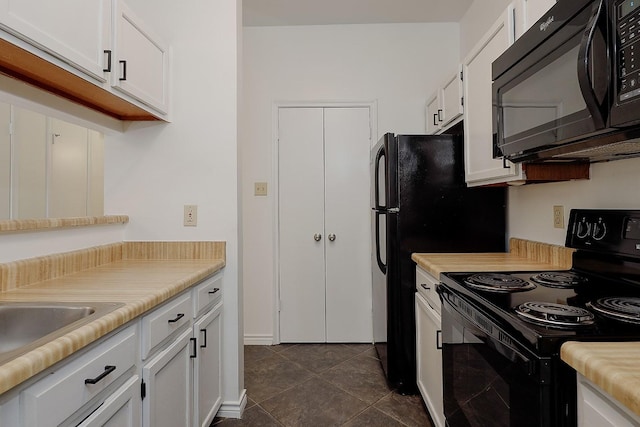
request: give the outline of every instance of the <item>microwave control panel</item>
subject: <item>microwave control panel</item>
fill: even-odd
[[[623,0],[615,3],[615,19],[617,35],[617,48],[618,96],[620,102],[640,96],[640,0]]]

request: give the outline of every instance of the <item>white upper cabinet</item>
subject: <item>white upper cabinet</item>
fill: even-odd
[[[62,0],[54,1],[32,0],[0,0],[0,24],[4,30],[27,42],[33,44],[101,82],[106,82],[109,56],[112,49],[111,44],[112,21],[111,0]]]
[[[556,2],[555,0],[518,0],[515,4],[515,26],[516,38],[520,37],[525,32],[543,16]]]
[[[167,45],[163,43],[159,37],[138,18],[132,12],[123,1],[117,1],[115,40],[117,56],[114,65],[115,69],[112,75],[112,84],[116,89],[129,95],[164,114],[168,112],[169,99],[168,94],[169,55]]]
[[[511,4],[471,51],[463,61],[464,116],[465,179],[469,186],[486,185],[524,179],[521,165],[512,163],[501,158],[493,159],[492,79],[491,70],[492,62],[514,42],[513,7]]]
[[[463,110],[462,66],[454,74],[450,75],[447,79],[430,99],[427,103],[426,112],[426,134],[433,134],[443,132],[462,118]]]

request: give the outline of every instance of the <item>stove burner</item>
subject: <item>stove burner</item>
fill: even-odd
[[[544,286],[556,288],[571,288],[585,284],[588,280],[584,277],[568,271],[566,272],[542,272],[531,276],[531,280]]]
[[[543,302],[526,302],[514,308],[517,314],[526,320],[547,326],[566,327],[586,326],[594,323],[594,315],[587,310],[577,307],[567,305]]]
[[[625,322],[639,324],[640,322],[640,298],[628,297],[605,297],[587,303],[586,305],[604,316]]]
[[[478,273],[468,277],[465,281],[467,285],[475,289],[501,293],[517,292],[530,290],[535,288],[535,285],[524,280],[509,274],[489,273]]]

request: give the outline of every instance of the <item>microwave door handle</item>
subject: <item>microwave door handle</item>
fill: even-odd
[[[578,58],[578,81],[588,110],[591,114],[597,129],[605,128],[607,95],[609,84],[608,55],[606,47],[607,34],[606,25],[605,7],[604,0],[600,0],[593,5],[592,13],[581,43]],[[596,86],[602,83],[601,79],[594,79],[594,75],[605,76],[604,86]]]

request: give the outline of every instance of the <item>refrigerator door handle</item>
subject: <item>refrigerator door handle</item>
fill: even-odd
[[[380,212],[375,212],[375,238],[376,258],[379,269],[386,275],[387,271],[387,266],[383,262],[381,258],[380,249],[380,233],[379,218],[381,214]]]
[[[374,200],[374,209],[383,209],[386,207],[379,204],[379,191],[380,187],[379,178],[379,173],[380,161],[382,157],[385,157],[385,153],[384,146],[379,149],[376,155],[375,161],[374,184],[374,189],[375,193]]]

